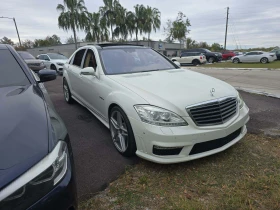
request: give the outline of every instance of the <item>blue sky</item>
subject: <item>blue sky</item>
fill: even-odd
[[[162,26],[160,30],[150,35],[153,40],[164,39],[165,37],[163,29],[167,20],[176,18],[178,11],[182,11],[190,20],[192,26],[190,28],[191,32],[187,36],[199,41],[205,41],[209,43],[217,42],[223,45],[224,41],[226,14],[226,7],[230,7],[229,14],[228,43],[228,48],[236,48],[236,46],[244,48],[255,47],[267,47],[280,45],[280,0],[268,0],[264,1],[258,0],[245,0],[241,1],[233,0],[201,0],[197,1],[183,0],[139,0],[120,0],[120,3],[129,10],[133,10],[133,6],[137,4],[143,4],[158,8],[161,12],[161,16]],[[72,35],[72,31],[66,32],[58,28],[57,23],[57,19],[59,14],[56,10],[57,4],[62,2],[62,0],[50,0],[46,1],[40,0],[10,0],[1,2],[0,12],[0,16],[15,17],[18,25],[20,35],[22,40],[29,39],[43,38],[49,35],[56,34],[61,37],[62,43],[68,37]],[[0,38],[7,36],[17,43],[17,35],[12,20],[0,19]],[[96,12],[103,4],[103,0],[85,0],[85,4],[90,12]],[[79,31],[78,36],[83,39],[85,34]]]

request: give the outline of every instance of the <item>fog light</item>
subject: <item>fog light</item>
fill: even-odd
[[[176,155],[180,154],[181,151],[183,147],[165,147],[154,145],[153,148],[153,154],[163,156],[172,155]]]

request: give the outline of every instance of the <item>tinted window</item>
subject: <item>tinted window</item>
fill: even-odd
[[[73,61],[73,65],[80,67],[81,65],[82,60],[85,52],[85,49],[83,49],[79,51],[75,54],[75,57]]]
[[[83,68],[90,67],[96,68],[96,66],[97,66],[95,57],[94,52],[90,49],[88,49],[86,56],[84,61]]]
[[[0,87],[11,86],[24,86],[30,84],[25,74],[11,53],[7,50],[0,50]]]
[[[46,55],[40,55],[39,58],[41,60],[48,60],[49,62],[49,57]]]
[[[251,52],[247,53],[247,55],[257,55],[259,53],[255,52]]]
[[[258,52],[259,55],[263,54],[263,52]]]
[[[104,65],[105,71],[108,74],[122,74],[126,73],[147,72],[152,71],[172,69],[176,68],[171,62],[161,55],[153,50],[149,48],[119,48],[117,49],[106,49],[100,50],[100,54]]]
[[[182,53],[181,57],[186,57],[190,56],[191,53]]]
[[[26,52],[18,52],[19,55],[25,60],[31,59],[35,59],[30,53]]]

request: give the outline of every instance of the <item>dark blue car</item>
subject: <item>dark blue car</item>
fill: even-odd
[[[8,45],[0,45],[0,209],[7,210],[13,209],[68,210],[73,210],[77,209],[76,189],[75,181],[73,156],[70,142],[67,131],[64,124],[53,107],[46,90],[42,82],[47,82],[56,78],[56,72],[51,70],[42,70],[36,75],[30,70],[26,64],[12,47]]]

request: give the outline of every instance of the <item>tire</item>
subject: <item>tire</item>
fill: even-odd
[[[74,100],[73,100],[71,92],[68,84],[65,78],[63,80],[63,89],[64,97],[65,101],[69,104],[72,104]]]
[[[51,64],[50,69],[53,70],[54,70],[58,73],[56,66],[53,64]]]
[[[263,65],[264,64],[268,63],[268,59],[265,57],[264,57],[260,59],[260,61]]]
[[[192,63],[195,67],[196,66],[200,64],[201,63],[197,60],[193,60]]]
[[[125,113],[120,107],[116,106],[111,109],[109,116],[109,118],[110,132],[113,143],[115,147],[119,153],[126,157],[130,157],[135,155],[136,149],[136,144],[133,131],[130,123],[128,118]]]
[[[235,63],[239,63],[241,61],[237,58],[234,58],[232,62]]]
[[[214,57],[209,57],[208,62],[210,63],[214,63]]]

